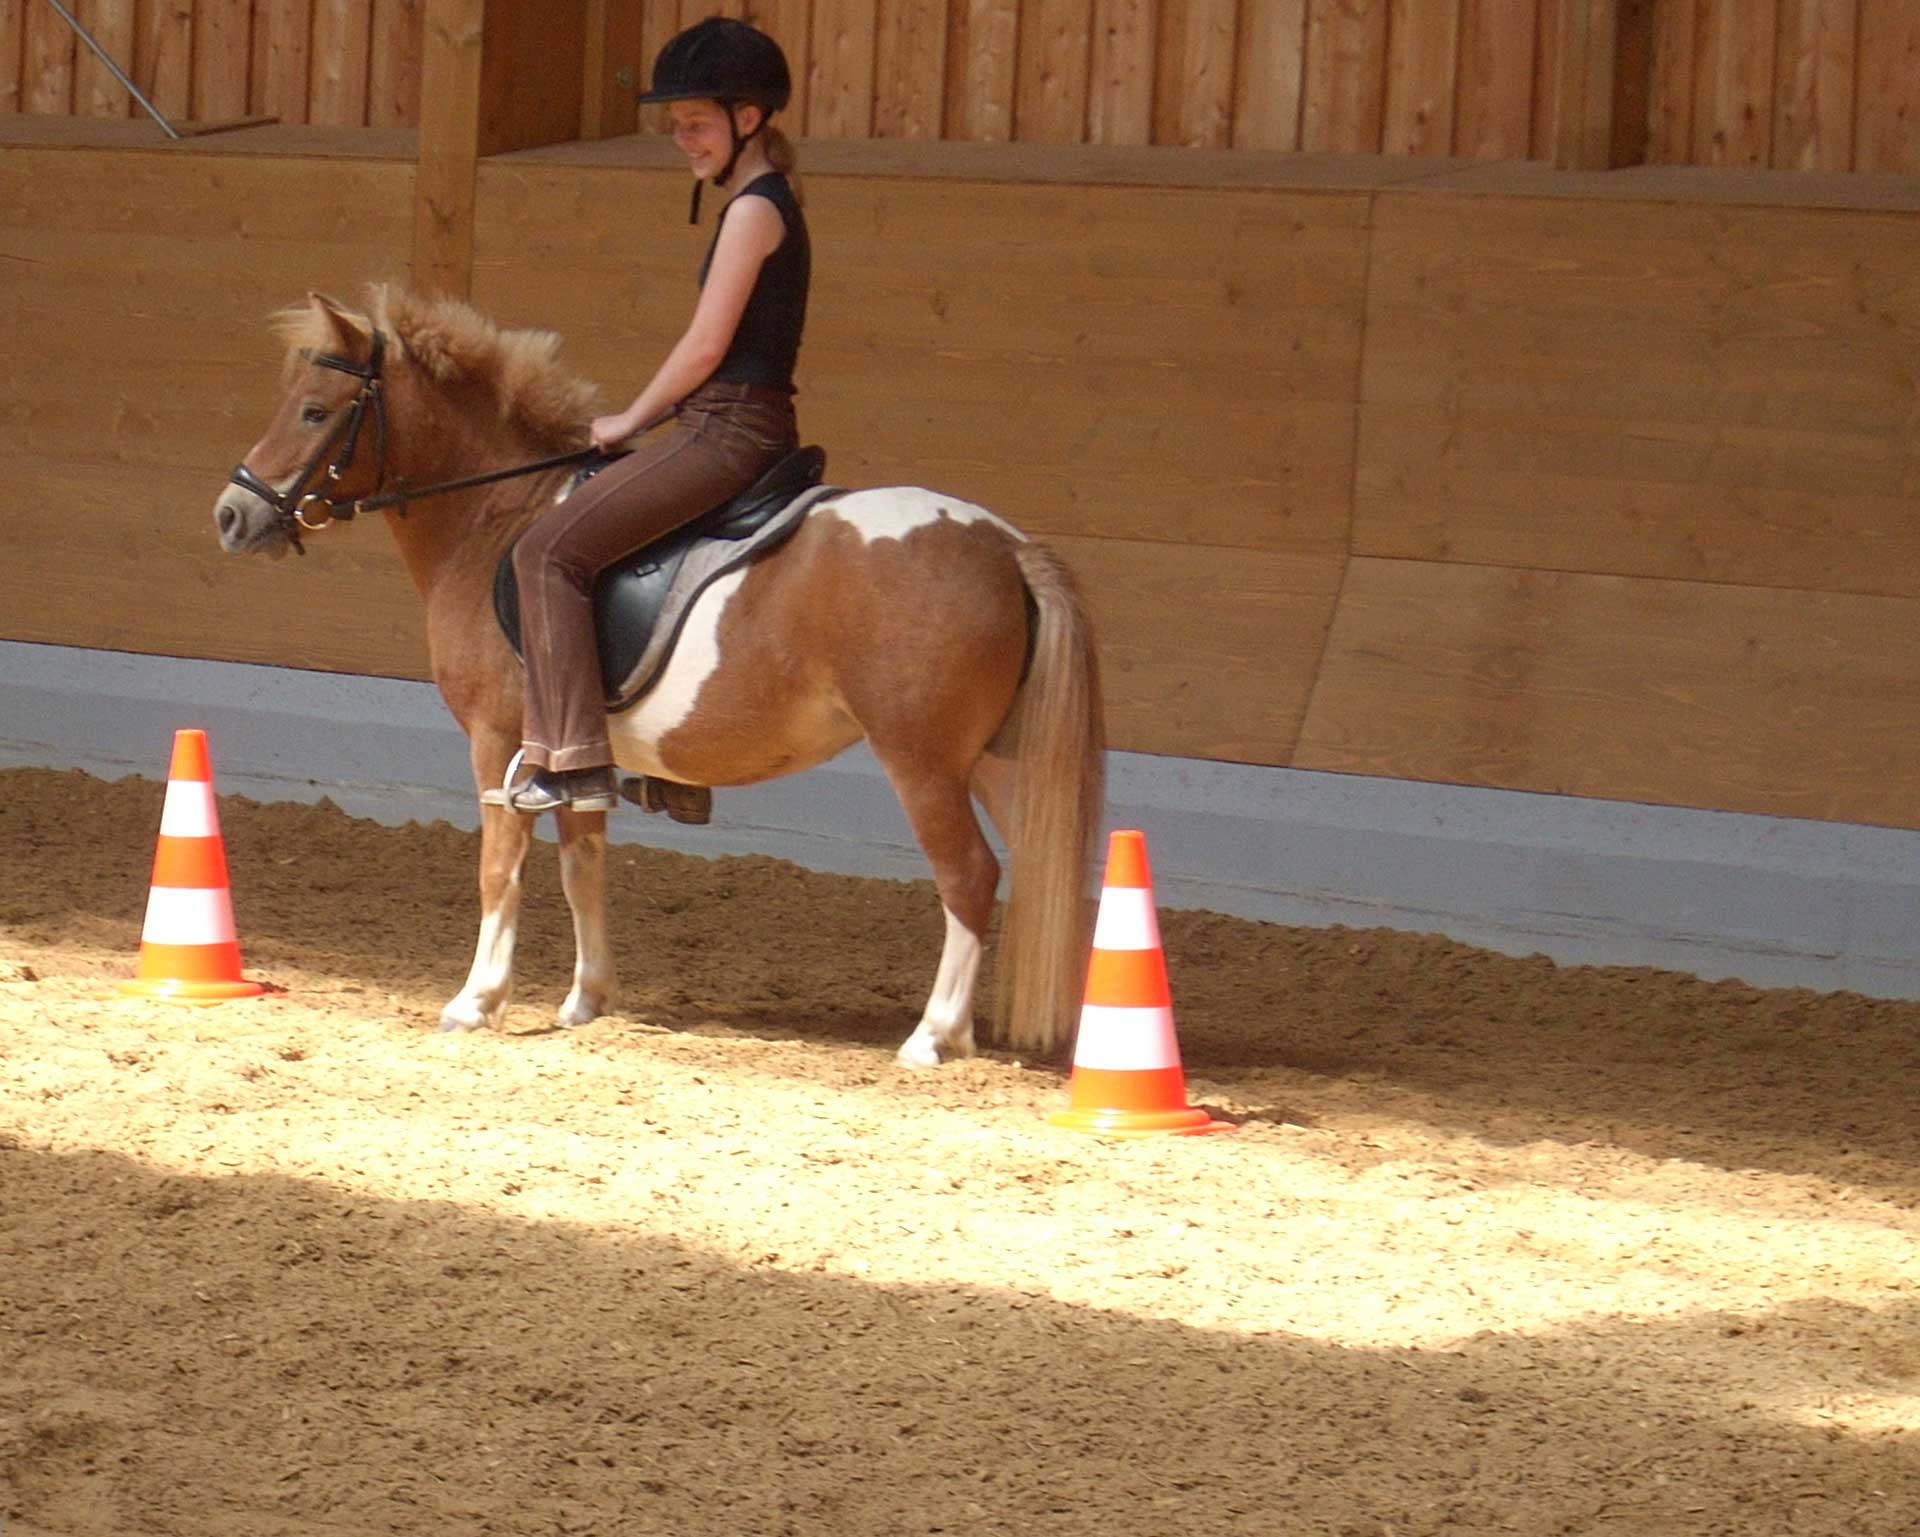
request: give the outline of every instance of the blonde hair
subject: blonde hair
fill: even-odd
[[[788,178],[796,203],[804,205],[804,190],[797,168],[797,152],[792,142],[781,129],[766,120],[761,130],[765,143],[765,153],[773,169]]]

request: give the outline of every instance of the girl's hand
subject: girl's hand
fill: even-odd
[[[638,425],[631,422],[627,412],[597,417],[590,424],[590,441],[595,448],[604,452],[614,447],[634,435]]]

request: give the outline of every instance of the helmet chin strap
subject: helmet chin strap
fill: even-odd
[[[726,105],[732,143],[731,153],[725,165],[712,179],[714,186],[724,188],[732,177],[740,157],[746,146],[766,125],[766,115],[763,110],[761,123],[751,133],[744,136],[739,132],[736,113],[738,104],[729,101]],[[689,223],[698,225],[704,183],[696,177],[691,194]]]

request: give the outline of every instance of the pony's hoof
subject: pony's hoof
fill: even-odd
[[[569,999],[562,1007],[555,1018],[558,1028],[568,1030],[580,1028],[593,1022],[603,1014],[604,1010],[583,1000]]]
[[[491,1029],[495,1022],[494,1014],[475,1005],[456,999],[443,1009],[438,1028],[441,1033],[456,1033]]]
[[[916,1035],[903,1044],[896,1054],[896,1062],[903,1067],[918,1069],[937,1067],[941,1060],[938,1052],[931,1041]]]
[[[916,1069],[935,1068],[946,1062],[975,1055],[971,1036],[962,1039],[943,1041],[929,1033],[918,1031],[897,1050],[896,1061],[902,1066]]]

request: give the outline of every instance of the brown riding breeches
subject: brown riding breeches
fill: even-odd
[[[555,770],[591,768],[612,764],[592,608],[593,582],[602,569],[743,491],[797,443],[792,398],[782,392],[752,385],[708,383],[683,401],[675,427],[652,435],[535,521],[513,551],[527,677],[523,734],[526,763]]]

